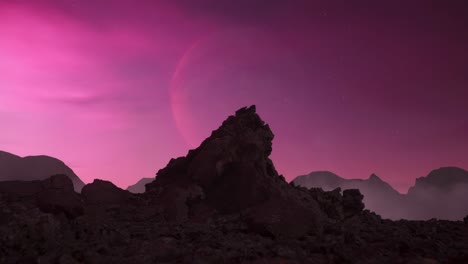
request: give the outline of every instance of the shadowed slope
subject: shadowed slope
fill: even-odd
[[[63,174],[68,176],[72,180],[75,191],[80,192],[84,185],[82,180],[63,162],[55,158],[47,156],[28,156],[23,158],[4,151],[0,151],[0,181],[9,181],[18,180],[23,181],[38,180],[42,180],[56,174]]]

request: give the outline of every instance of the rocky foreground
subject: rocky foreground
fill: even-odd
[[[363,197],[358,190],[336,190],[327,192],[317,189],[309,189],[288,184],[277,172],[269,156],[272,150],[273,133],[255,112],[255,106],[239,110],[196,149],[189,151],[188,156],[170,160],[168,166],[157,173],[156,180],[146,185],[146,193],[134,194],[118,188],[109,182],[98,180],[85,186],[80,194],[74,191],[72,182],[66,175],[55,175],[45,180],[25,182],[13,181],[0,183],[0,263],[237,263],[468,263],[468,221],[390,221],[364,209]]]

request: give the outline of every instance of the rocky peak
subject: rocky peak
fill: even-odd
[[[281,180],[271,161],[268,157],[272,150],[272,141],[274,136],[268,125],[264,123],[256,113],[255,106],[240,108],[234,116],[228,117],[217,130],[213,131],[211,135],[195,150],[190,150],[187,156],[171,160],[167,167],[158,171],[156,180],[146,186],[149,192],[156,190],[162,186],[169,185],[183,187],[194,185],[201,187],[204,194],[214,205],[219,210],[236,211],[267,199],[270,191],[274,189],[273,183]]]
[[[383,182],[376,174],[372,173],[369,178],[369,181],[382,182]]]
[[[305,224],[299,228],[308,229],[315,226],[316,220],[322,216],[317,203],[309,196],[304,202],[297,194],[297,190],[285,182],[284,178],[279,175],[269,157],[272,151],[272,141],[274,136],[269,126],[257,115],[255,106],[240,108],[233,116],[229,116],[218,129],[212,132],[210,137],[203,141],[199,147],[189,151],[186,157],[181,157],[171,160],[167,166],[157,172],[157,177],[153,182],[146,185],[146,194],[158,196],[156,203],[165,205],[164,211],[169,218],[179,221],[184,221],[191,215],[201,215],[208,211],[208,215],[219,214],[240,214],[249,215],[252,224],[256,226],[263,226],[258,230],[269,230],[276,234],[281,233],[298,234],[304,232],[300,231],[284,230],[290,228],[296,228],[301,225],[287,222],[300,217]],[[273,223],[271,219],[270,214],[277,215]],[[292,215],[298,216],[293,219]]]

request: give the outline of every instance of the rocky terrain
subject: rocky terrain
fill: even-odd
[[[366,208],[377,213],[385,218],[396,219],[428,220],[434,218],[449,220],[462,220],[464,216],[468,213],[468,203],[460,201],[466,200],[466,195],[468,192],[468,172],[462,169],[453,167],[444,167],[432,171],[425,177],[417,178],[415,185],[409,189],[408,194],[400,194],[389,185],[373,173],[368,179],[344,179],[330,172],[323,171],[309,173],[311,174],[296,177],[293,181],[295,184],[309,188],[321,188],[325,190],[332,190],[336,188],[349,189],[359,189],[364,196],[364,201]]]
[[[173,158],[166,167],[158,171],[156,179],[147,185],[144,193],[136,194],[120,189],[109,182],[97,180],[83,188],[81,193],[74,192],[71,179],[64,175],[56,175],[40,181],[12,181],[0,182],[0,263],[254,263],[466,263],[468,259],[468,221],[386,221],[376,214],[364,209],[363,196],[357,189],[325,191],[317,188],[309,189],[289,184],[278,173],[269,157],[272,150],[273,133],[257,114],[254,107],[240,109],[231,116],[196,149],[190,150],[186,157]]]
[[[73,183],[74,189],[79,193],[85,184],[65,163],[55,158],[47,156],[28,156],[23,158],[7,152],[0,151],[0,181],[19,180],[28,181],[45,179],[55,174],[64,174],[69,176]]]

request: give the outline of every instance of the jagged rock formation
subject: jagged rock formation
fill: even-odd
[[[251,224],[258,227],[261,232],[268,232],[272,235],[286,235],[291,236],[314,229],[319,229],[323,217],[317,203],[311,199],[298,199],[295,190],[289,187],[283,177],[278,174],[269,156],[272,150],[272,141],[274,136],[268,125],[264,123],[256,113],[255,105],[237,111],[235,116],[231,116],[196,149],[189,152],[187,156],[171,160],[165,169],[160,169],[154,182],[146,185],[147,192],[155,193],[165,201],[165,211],[170,219],[176,221],[184,221],[191,214],[200,216],[204,215],[208,219],[214,215],[221,214],[239,213],[244,214]],[[265,219],[265,215],[275,215],[274,219]],[[293,224],[292,219],[303,224]]]
[[[145,185],[154,181],[154,178],[143,178],[138,181],[138,182],[133,185],[128,186],[127,190],[130,192],[135,193],[144,193],[146,188]]]
[[[119,189],[111,183],[99,180],[85,186],[80,194],[74,192],[66,176],[56,176],[44,181],[22,182],[0,182],[0,263],[270,263],[422,263],[429,261],[433,263],[463,263],[468,260],[468,226],[462,222],[438,221],[396,221],[384,220],[374,213],[364,210],[363,197],[358,190],[340,190],[326,191],[316,188],[310,189],[286,183],[276,171],[270,159],[273,135],[256,113],[254,107],[240,109],[196,149],[189,151],[187,156],[171,160],[166,168],[159,170],[155,181],[147,185],[147,191],[140,195]]]
[[[22,158],[7,152],[0,151],[0,181],[22,181],[43,180],[55,174],[63,174],[68,176],[72,180],[74,188],[78,193],[85,184],[81,180],[71,169],[60,160],[46,156],[30,156]]]

